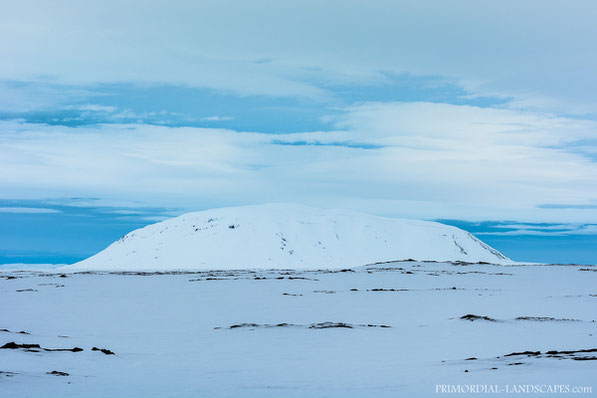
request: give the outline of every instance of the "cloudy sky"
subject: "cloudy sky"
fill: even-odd
[[[387,216],[440,220],[468,229],[517,260],[597,263],[597,5],[592,1],[323,1],[100,1],[22,1],[3,4],[0,20],[0,262],[70,262],[86,257],[132,229],[187,211],[225,206],[271,202],[297,202],[320,207],[344,207]]]

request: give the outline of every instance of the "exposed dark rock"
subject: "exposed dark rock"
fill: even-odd
[[[532,356],[537,356],[541,354],[541,352],[539,351],[524,351],[522,352],[514,352],[504,355],[504,357],[515,356],[523,355]]]
[[[360,324],[357,326],[366,327],[372,327],[387,328],[391,328],[391,326],[382,324]]]
[[[287,327],[291,327],[302,326],[300,325],[292,324],[288,323],[268,324],[245,323],[240,323],[242,324],[237,324],[229,326],[228,329],[247,328],[252,328],[250,329],[259,328],[266,328]],[[216,327],[213,329],[222,329],[222,327]]]
[[[203,278],[189,279],[189,282],[206,281],[224,280],[229,280],[229,278],[225,278],[209,277],[205,277],[207,278]]]
[[[517,321],[529,321],[548,322],[552,321],[553,322],[580,322],[580,319],[560,318],[549,317],[539,316],[540,317],[534,316],[520,316],[514,319]]]
[[[545,353],[551,355],[562,354],[567,354],[586,353],[597,352],[597,348],[593,348],[594,349],[569,350],[565,350],[561,351],[553,350],[548,351]]]
[[[41,349],[40,345],[38,344],[18,344],[13,341],[8,343],[4,344],[0,349],[21,349],[19,348],[27,349],[36,348]]]
[[[460,319],[464,320],[473,321],[481,320],[493,322],[497,322],[497,320],[493,318],[491,318],[487,316],[481,316],[472,314],[468,314],[460,317]]]
[[[468,358],[464,359],[466,360],[477,360],[477,358],[475,357],[470,357]]]
[[[381,324],[349,324],[341,322],[335,322],[325,321],[327,322],[318,323],[309,325],[309,329],[317,329],[340,328],[346,328],[351,329],[357,327],[380,328],[390,328],[392,327],[387,325]]]
[[[260,325],[253,323],[242,323],[240,324],[231,325],[229,328],[230,329],[240,328],[247,327],[254,327],[252,328],[260,327]]]
[[[566,359],[571,359],[581,361],[593,360],[597,360],[597,356],[587,356],[581,354],[593,353],[597,352],[597,348],[592,348],[590,349],[568,350],[557,351],[559,350],[550,350],[543,353],[543,355],[541,351],[529,351],[513,352],[502,356],[504,357],[523,356],[541,358],[549,358],[561,360]],[[520,365],[525,364],[522,362],[514,362],[507,365]],[[501,358],[498,355],[497,359]]]
[[[58,371],[55,370],[50,372],[45,372],[50,375],[63,376],[69,376],[69,373]]]
[[[112,351],[108,349],[103,348],[101,349],[94,346],[91,350],[94,351],[101,351],[103,353],[107,355],[114,355],[116,354]]]
[[[328,322],[324,322],[315,324],[311,324],[308,329],[318,329],[337,328],[347,328],[352,329],[353,327],[352,325],[340,322],[332,322],[326,321]]]
[[[62,351],[79,352],[84,350],[81,347],[52,349],[42,347],[38,344],[18,344],[13,341],[8,343],[4,344],[0,349],[23,349],[28,350],[32,352],[40,352],[34,350],[42,350],[50,352],[57,351]]]
[[[303,328],[314,329],[318,329],[341,328],[351,329],[359,327],[376,328],[390,328],[392,327],[387,325],[381,324],[351,324],[340,322],[335,322],[325,321],[327,322],[315,323],[308,325],[304,325],[288,323],[268,324],[246,323],[235,324],[228,327],[227,329],[250,328],[250,329],[263,328],[297,327]],[[222,327],[215,327],[216,330],[223,329]]]
[[[75,347],[70,349],[66,348],[54,349],[43,348],[43,350],[51,352],[57,351],[55,352],[66,351],[75,352],[79,352],[83,351],[83,349],[79,347]]]
[[[2,328],[1,330],[0,328],[0,332],[14,333],[17,334],[29,335],[30,333],[22,330],[18,332],[14,332],[8,329]]]

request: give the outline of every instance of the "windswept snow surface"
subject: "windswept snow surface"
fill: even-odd
[[[76,273],[0,271],[0,347],[6,344],[39,344],[42,348],[61,349],[83,348],[78,352],[20,348],[0,349],[0,398],[87,398],[120,397],[132,398],[197,397],[224,398],[356,398],[517,396],[594,397],[597,392],[597,267],[585,266],[505,266],[484,264],[400,262],[333,271],[305,271],[263,270],[171,272],[82,272]],[[495,394],[440,394],[437,389],[471,386],[496,387]],[[519,388],[591,388],[591,393],[511,393]],[[114,356],[92,350],[92,346],[112,351]]]
[[[278,204],[262,205],[225,208],[190,213],[133,231],[114,243],[98,254],[67,268],[73,270],[158,270],[191,269],[258,269],[279,268],[302,269],[329,269],[405,259],[505,263],[513,261],[461,229],[434,222],[379,217],[348,211],[317,209],[298,205]]]

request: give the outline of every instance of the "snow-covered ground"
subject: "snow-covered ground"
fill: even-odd
[[[386,261],[406,259],[503,263],[513,263],[510,259],[463,230],[435,222],[380,217],[343,210],[326,210],[291,204],[267,204],[263,205],[223,208],[185,214],[129,233],[100,253],[72,266],[71,270],[125,270],[204,269],[233,269],[286,267],[296,269],[328,269]]]
[[[597,391],[597,352],[545,353],[552,350],[576,351],[597,348],[597,267],[532,265],[527,266],[420,262],[399,262],[354,268],[356,272],[304,271],[228,271],[169,274],[103,273],[72,273],[0,271],[0,302],[0,346],[10,342],[40,344],[40,348],[0,349],[0,397],[381,397],[438,396],[436,385],[496,385],[502,389],[525,385],[560,385],[591,387],[594,395]],[[538,354],[505,356],[508,353],[540,350]],[[92,346],[113,351],[114,356],[91,350]],[[42,350],[81,347],[81,352]],[[53,371],[64,372],[69,376],[46,374]]]

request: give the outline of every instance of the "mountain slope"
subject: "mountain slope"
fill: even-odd
[[[406,259],[503,263],[512,261],[463,230],[434,222],[387,218],[346,211],[316,209],[297,205],[270,204],[216,209],[187,214],[133,231],[120,239],[101,252],[85,260],[67,267],[72,270],[151,270],[206,269],[287,268],[301,269],[352,267],[377,262]]]

